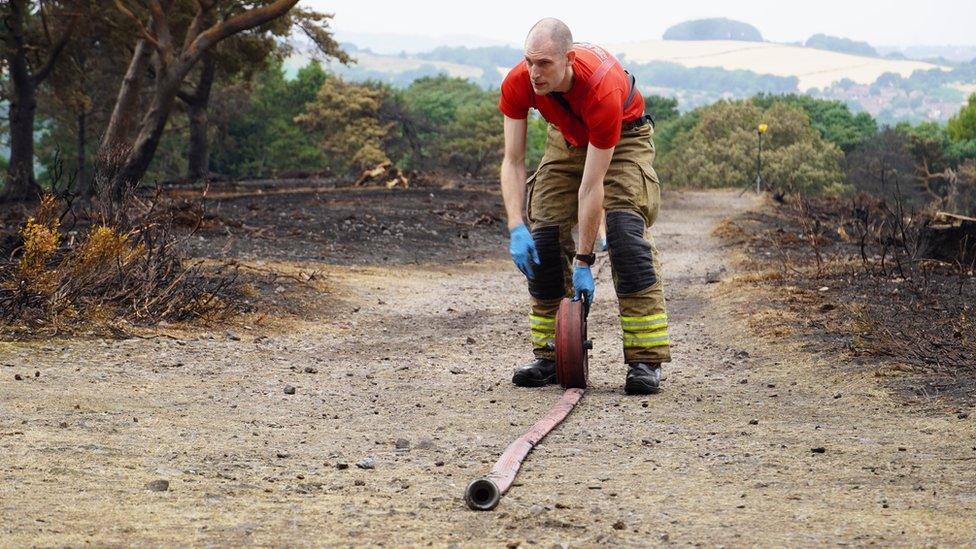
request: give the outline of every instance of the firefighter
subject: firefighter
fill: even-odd
[[[644,100],[633,78],[610,53],[597,45],[574,43],[569,28],[560,20],[547,17],[533,26],[526,39],[524,59],[509,72],[502,83],[499,109],[504,115],[504,158],[501,169],[501,185],[510,234],[510,253],[517,267],[527,277],[531,304],[529,325],[535,360],[515,370],[512,383],[524,387],[536,387],[556,382],[554,345],[556,311],[564,295],[593,301],[595,288],[591,268],[595,260],[594,245],[605,210],[607,244],[623,334],[624,359],[628,366],[624,391],[629,394],[650,394],[659,391],[662,363],[670,361],[670,340],[659,258],[649,230],[657,216],[660,204],[660,185],[654,169],[653,121],[644,111]],[[549,124],[544,155],[535,173],[526,179],[525,161],[527,117],[533,107]],[[578,229],[578,244],[570,234],[575,225]]]

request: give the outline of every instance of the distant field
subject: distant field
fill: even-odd
[[[976,83],[956,83],[948,85],[951,88],[956,89],[964,93],[967,97],[971,94],[976,93]]]
[[[394,75],[419,69],[425,66],[432,66],[452,77],[478,79],[484,74],[483,69],[473,66],[447,62],[421,59],[407,56],[385,55],[366,53],[360,51],[352,54],[356,61],[353,66],[361,69]],[[290,77],[294,75],[298,69],[306,65],[311,59],[306,55],[295,55],[286,59],[285,66],[286,74]],[[339,74],[343,74],[345,70],[339,63],[332,63],[328,65]]]
[[[398,56],[379,55],[357,52],[353,54],[357,61],[357,65],[363,68],[380,72],[395,74],[418,69],[425,65],[434,66],[452,76],[467,78],[480,78],[483,73],[483,69],[473,66],[447,62],[419,59],[407,56],[402,57]]]
[[[893,60],[858,56],[810,48],[770,43],[727,41],[677,41],[650,40],[646,41],[608,45],[608,50],[625,56],[627,61],[643,63],[658,61],[668,61],[688,67],[718,67],[730,70],[747,70],[762,74],[799,77],[799,91],[805,91],[811,88],[824,88],[835,82],[846,78],[861,84],[872,84],[882,73],[891,72],[907,77],[917,70],[929,70],[934,68],[949,69],[921,61]]]

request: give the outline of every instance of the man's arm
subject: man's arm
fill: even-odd
[[[504,157],[501,167],[500,174],[502,193],[510,230],[524,222],[523,217],[526,183],[525,157],[527,124],[527,119],[515,119],[504,116]]]
[[[594,243],[601,221],[604,196],[604,178],[607,172],[615,148],[601,149],[589,144],[587,151],[581,183],[578,195],[578,213],[579,241],[577,253],[584,254],[592,253]]]

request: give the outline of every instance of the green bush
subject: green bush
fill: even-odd
[[[230,123],[215,139],[210,162],[212,171],[226,175],[272,177],[285,172],[315,172],[329,169],[329,161],[321,145],[321,135],[302,127],[294,119],[306,110],[306,105],[314,100],[318,91],[330,77],[318,63],[314,62],[299,70],[295,80],[286,80],[282,64],[276,61],[269,71],[260,74],[240,113],[230,117]]]
[[[399,163],[405,168],[421,170],[479,174],[487,170],[488,164],[496,164],[503,145],[502,116],[496,107],[498,99],[498,91],[485,91],[475,84],[464,79],[440,75],[416,80],[399,94],[405,110],[405,119],[398,121],[405,135],[411,132],[413,139],[409,156]],[[497,170],[497,164],[491,168]]]
[[[684,134],[694,129],[698,123],[701,109],[697,109],[671,119],[655,124],[653,139],[656,147],[657,155],[660,158],[668,155],[673,149],[675,140]]]
[[[676,118],[680,115],[678,108],[678,103],[677,99],[656,95],[648,95],[644,97],[645,105],[645,113],[650,114],[657,125]]]
[[[843,176],[840,166],[843,154],[839,147],[823,139],[800,108],[778,101],[765,111],[749,101],[721,101],[698,111],[697,119],[691,128],[676,131],[657,164],[663,180],[679,186],[710,187],[745,187],[755,183],[758,143],[756,128],[761,121],[770,127],[763,139],[762,178],[770,188],[783,192],[818,193],[836,194],[844,191]]]
[[[528,121],[526,152],[526,166],[529,171],[534,171],[540,162],[543,156],[548,129],[548,123],[537,113],[530,113]]]
[[[374,86],[351,84],[334,77],[326,79],[313,100],[307,104],[305,112],[295,117],[297,123],[311,134],[322,135],[320,145],[326,154],[335,173],[351,175],[389,160],[384,150],[383,142],[387,135],[388,127],[379,120],[380,107],[384,97],[384,89]]]
[[[962,108],[959,113],[949,119],[946,129],[949,136],[953,141],[966,141],[976,139],[976,93],[969,95],[967,105]]]
[[[853,114],[846,104],[839,101],[819,99],[804,95],[791,94],[785,95],[759,94],[752,99],[753,103],[763,109],[768,109],[777,102],[789,104],[803,109],[809,118],[812,126],[818,130],[823,138],[837,145],[846,153],[851,151],[877,133],[877,124],[868,113]]]
[[[464,79],[437,76],[420,78],[403,90],[374,81],[359,85],[333,76],[326,80],[315,100],[307,104],[305,112],[295,118],[305,130],[320,135],[320,144],[337,175],[353,175],[358,171],[388,160],[401,169],[475,176],[496,172],[503,148],[502,116],[497,109],[498,91],[486,91]]]

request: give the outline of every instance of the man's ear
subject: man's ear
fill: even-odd
[[[575,60],[576,54],[575,50],[571,50],[567,52],[566,57],[569,65],[573,64]]]

